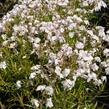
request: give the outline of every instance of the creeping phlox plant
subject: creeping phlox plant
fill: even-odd
[[[83,108],[92,109],[91,107],[87,107],[87,100],[90,95],[87,90],[92,90],[95,86],[96,91],[102,90],[101,86],[107,81],[106,77],[109,73],[109,49],[104,47],[102,44],[105,42],[109,43],[109,31],[104,32],[104,27],[98,26],[91,27],[88,19],[90,14],[101,9],[101,7],[106,7],[106,3],[101,0],[19,0],[18,4],[15,5],[13,9],[3,16],[2,20],[0,22],[0,91],[4,92],[9,94],[6,103],[1,99],[1,103],[8,104],[13,104],[13,106],[21,105],[24,107],[26,106],[30,108],[44,108],[64,109]],[[59,99],[61,103],[61,106],[59,106]],[[67,99],[66,95],[71,97]],[[81,97],[81,101],[77,100]],[[76,94],[76,92],[80,93],[81,94]],[[83,92],[81,93],[81,89]],[[67,104],[63,103],[67,102]],[[81,105],[81,107],[77,106]],[[70,100],[69,102],[66,101]]]

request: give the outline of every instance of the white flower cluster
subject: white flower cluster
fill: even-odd
[[[41,65],[36,65],[32,67],[31,66],[32,73],[30,74],[29,79],[34,79],[36,75],[36,74],[40,74],[41,73],[40,66]]]
[[[87,6],[95,4],[94,5],[93,11],[97,11],[101,10],[101,6],[102,7],[106,8],[107,7],[106,3],[102,0],[83,0],[83,4],[82,2],[83,6]]]
[[[74,9],[72,5],[73,0],[19,0],[19,4],[16,4],[12,10],[8,12],[5,16],[4,15],[1,22],[0,20],[0,29],[2,41],[2,47],[6,47],[9,49],[13,49],[20,53],[17,50],[18,41],[17,41],[19,37],[22,37],[22,47],[24,47],[27,39],[32,47],[31,54],[36,54],[39,61],[42,58],[46,58],[47,62],[39,63],[35,65],[31,66],[31,71],[28,80],[32,82],[32,86],[34,86],[34,81],[37,77],[41,77],[42,80],[47,81],[49,85],[45,83],[41,85],[39,84],[36,89],[36,94],[39,90],[43,94],[44,94],[48,97],[46,101],[46,107],[53,107],[52,97],[55,92],[53,88],[58,79],[65,90],[67,89],[71,90],[76,84],[76,80],[80,77],[84,79],[88,82],[92,81],[94,85],[99,85],[106,81],[106,77],[102,75],[99,78],[99,71],[101,68],[101,66],[106,69],[104,74],[109,75],[109,48],[102,48],[102,42],[105,41],[109,44],[109,30],[105,33],[103,27],[98,26],[94,28],[87,27],[90,25],[88,20],[86,16],[88,13],[88,15],[94,10],[96,11],[101,9],[102,6],[106,8],[106,4],[101,0],[78,0],[79,5],[77,5],[81,7]],[[34,106],[39,108],[40,102],[37,98],[33,98],[31,101]],[[0,63],[0,69],[4,69],[8,66],[5,61]],[[16,86],[18,89],[21,88],[23,83],[19,79],[16,83]],[[104,60],[100,57],[99,52],[105,56]],[[89,9],[84,7],[91,6]],[[1,51],[0,53],[0,57],[2,57]],[[26,54],[25,56],[22,58],[26,58]]]

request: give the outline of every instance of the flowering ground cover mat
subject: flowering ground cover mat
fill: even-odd
[[[61,109],[99,109],[108,108],[107,97],[106,102],[102,103],[102,96],[104,92],[108,86],[109,64],[109,32],[108,28],[107,21],[102,22],[102,20],[98,21],[98,23],[93,23],[94,13],[98,15],[99,19],[99,13],[102,9],[105,10],[109,8],[105,1],[101,0],[18,0],[16,4],[11,7],[2,17],[0,21],[0,105],[1,109]],[[108,96],[108,92],[107,95],[104,96]]]

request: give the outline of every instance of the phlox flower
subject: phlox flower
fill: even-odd
[[[5,69],[7,67],[6,62],[7,61],[4,61],[0,63],[0,69]]]
[[[39,101],[36,99],[32,99],[31,101],[32,105],[36,107],[36,108],[39,107]]]
[[[97,11],[101,10],[101,6],[102,7],[106,8],[107,7],[106,3],[102,0],[98,0],[98,1],[95,6],[94,10]]]
[[[34,79],[36,75],[36,72],[32,72],[29,77],[29,79]]]
[[[77,49],[83,49],[84,48],[84,44],[81,42],[77,42],[75,45]]]
[[[36,65],[32,67],[31,66],[31,70],[36,71],[34,70],[39,70],[41,66],[40,65]]]
[[[106,48],[103,52],[106,57],[108,57],[109,55],[109,49]]]
[[[48,95],[52,96],[54,92],[53,88],[51,87],[53,86],[46,86],[45,90],[47,94]]]
[[[58,74],[56,75],[60,77],[60,79],[64,77],[63,76],[61,72],[63,70],[58,66],[56,66],[55,71],[56,74]]]
[[[41,91],[45,90],[46,86],[47,85],[39,85],[36,89],[36,91]]]
[[[63,76],[66,77],[70,74],[70,69],[66,68],[62,71]]]
[[[21,88],[21,84],[22,84],[20,80],[19,79],[16,83],[16,86],[18,89]]]
[[[71,79],[65,79],[67,80],[63,81],[62,82],[64,89],[69,89],[70,90],[74,87],[75,83],[76,82],[69,80]]]
[[[46,105],[46,107],[52,108],[53,106],[52,98],[47,98]]]
[[[96,71],[100,68],[95,64],[97,63],[95,63],[91,65],[91,67],[93,71]]]

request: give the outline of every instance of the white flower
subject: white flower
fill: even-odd
[[[55,54],[51,52],[50,51],[48,63],[51,64],[53,64],[55,62],[56,58],[56,54]]]
[[[96,71],[100,68],[95,64],[97,63],[95,63],[91,65],[91,67],[93,71]]]
[[[52,39],[50,39],[52,43],[55,43],[55,40],[56,42],[58,38],[56,37],[58,36],[54,36],[50,37]]]
[[[104,28],[100,30],[99,31],[99,36],[103,38],[104,40],[106,36],[104,29]]]
[[[15,24],[13,27],[13,30],[17,32],[18,30],[19,32],[19,29],[18,25]]]
[[[86,30],[88,34],[90,37],[91,38],[92,38],[98,42],[99,42],[99,40],[98,36],[94,34],[93,30]],[[102,31],[102,35],[105,35],[103,33]],[[102,30],[98,31],[101,32],[101,31]],[[95,27],[98,28],[100,27]],[[101,34],[100,33],[100,35],[101,35]]]
[[[31,79],[35,78],[36,74],[36,72],[32,72],[29,77],[29,79]]]
[[[65,56],[71,57],[69,56],[71,56],[73,52],[71,47],[67,44],[63,44],[61,48],[61,50]]]
[[[88,74],[87,82],[90,82],[92,80],[96,81],[97,80],[97,76],[96,73],[93,72]]]
[[[109,34],[109,30],[107,30],[106,33]]]
[[[105,28],[101,26],[97,26],[96,28],[98,31],[98,36],[101,36],[99,37],[104,38],[106,36],[105,32]]]
[[[32,67],[31,66],[31,70],[35,71],[33,70],[39,70],[40,69],[40,65],[36,65]]]
[[[58,66],[56,66],[55,71],[55,72],[57,75],[58,76],[61,78],[63,78],[63,74],[62,76],[61,71],[62,69]]]
[[[75,48],[74,53],[78,54],[78,49],[76,49]]]
[[[97,11],[101,10],[101,6],[102,7],[106,8],[107,6],[105,2],[101,0],[99,1],[98,2],[95,7],[94,10]]]
[[[83,49],[84,48],[84,44],[81,42],[77,42],[75,45],[77,49]]]
[[[34,39],[34,43],[38,44],[39,42],[40,44],[41,39],[37,37],[37,38]]]
[[[107,82],[107,77],[106,76],[102,76],[101,79],[103,82]]]
[[[55,63],[54,61],[55,65],[59,65],[60,60],[59,59],[55,59]]]
[[[20,80],[19,79],[16,83],[16,86],[18,89],[21,88],[21,84],[22,84]]]
[[[79,59],[83,59],[85,61],[92,61],[93,59],[94,58],[90,55],[92,54],[87,52],[89,51],[80,50],[79,53]]]
[[[60,6],[67,6],[67,5],[69,2],[69,0],[57,0],[57,4]]]
[[[65,31],[64,28],[61,27],[60,30],[61,34],[62,33]]]
[[[11,43],[10,42],[9,48],[15,48],[16,44],[15,42]]]
[[[72,30],[76,27],[76,23],[72,23],[68,26],[68,30]]]
[[[107,67],[107,63],[104,61],[102,63],[101,61],[101,65],[104,67]]]
[[[38,70],[34,72],[37,74],[41,74],[41,70]]]
[[[3,41],[2,45],[5,46],[7,46],[9,44],[9,40],[4,40],[6,41]]]
[[[69,37],[72,38],[74,37],[74,32],[69,32]]]
[[[79,26],[79,30],[83,31],[84,30],[85,32],[86,29],[84,25],[80,25],[82,26]],[[81,37],[81,34],[80,35]]]
[[[46,86],[47,85],[39,85],[36,90],[37,91],[41,91],[45,90]]]
[[[33,47],[34,49],[38,49],[40,45],[36,43],[33,43]]]
[[[79,23],[82,22],[82,19],[76,15],[74,15],[73,18],[75,20]]]
[[[74,87],[75,83],[76,82],[69,80],[71,79],[66,79],[66,80],[62,82],[64,89],[72,89]]]
[[[101,61],[100,57],[96,57],[94,58],[96,62],[101,62]]]
[[[74,81],[76,81],[78,76],[80,76],[80,73],[78,73],[72,77]]]
[[[5,61],[4,61],[0,63],[0,69],[5,69],[7,66]]]
[[[66,56],[70,57],[71,56],[73,52],[72,53],[72,49],[73,48],[69,47],[65,50],[68,50],[66,52]]]
[[[66,77],[69,75],[70,71],[70,69],[65,68],[64,71],[62,71],[63,76]]]
[[[94,34],[92,30],[87,30],[87,33],[92,36],[94,36]]]
[[[105,70],[107,76],[108,74],[109,76],[109,68],[108,66]]]
[[[6,40],[7,36],[6,34],[2,34],[1,36],[3,40]]]
[[[45,92],[46,91],[48,95],[52,96],[54,91],[52,87],[53,86],[48,86],[45,88]]]
[[[83,6],[88,6],[89,5],[87,1],[84,1],[83,4]]]
[[[30,37],[29,39],[31,43],[32,41],[33,47],[33,48],[37,48],[35,49],[39,48],[40,44],[39,44],[41,40],[41,39],[37,37],[34,39]]]
[[[109,55],[109,49],[106,48],[103,52],[106,57],[108,57]]]
[[[52,98],[47,98],[46,105],[46,107],[52,108],[53,107]]]
[[[33,106],[38,107],[39,107],[39,101],[36,99],[32,99],[31,102]]]
[[[94,82],[94,84],[98,86],[102,84],[102,82],[99,78],[97,81],[97,78]]]
[[[91,73],[92,77],[93,80],[97,80],[97,74],[93,72]]]

